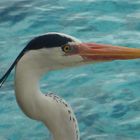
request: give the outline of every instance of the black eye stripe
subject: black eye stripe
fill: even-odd
[[[33,38],[26,46],[17,57],[10,67],[7,71],[2,77],[1,79],[0,77],[0,89],[1,87],[6,80],[9,75],[10,74],[12,70],[21,58],[25,53],[31,50],[36,50],[44,48],[48,48],[59,47],[63,45],[73,41],[74,40],[70,37],[64,36],[62,33],[62,35],[58,33],[51,33],[49,34],[50,33],[43,35]]]

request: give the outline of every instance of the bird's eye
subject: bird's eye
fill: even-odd
[[[62,52],[63,50],[66,54],[67,53],[71,51],[71,46],[70,45],[66,45],[62,47]]]

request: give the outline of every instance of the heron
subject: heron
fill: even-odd
[[[39,81],[41,77],[45,74],[50,71],[79,66],[92,63],[95,61],[103,61],[120,60],[135,59],[140,58],[140,49],[109,45],[108,44],[86,43],[82,42],[78,39],[72,36],[63,33],[55,32],[50,32],[45,34],[38,36],[29,41],[23,50],[19,54],[15,60],[7,71],[0,80],[1,87],[14,67],[15,67],[15,76],[14,80],[15,84],[14,84],[16,100],[21,109],[29,118],[43,122],[46,126],[52,135],[53,140],[80,140],[80,136],[78,124],[77,120],[75,116],[74,112],[69,104],[63,99],[57,95],[53,94],[54,93],[43,94],[40,89]]]

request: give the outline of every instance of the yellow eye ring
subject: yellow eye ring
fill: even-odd
[[[66,46],[63,46],[62,50],[67,53],[67,51],[68,53],[71,49],[69,45],[64,45]]]

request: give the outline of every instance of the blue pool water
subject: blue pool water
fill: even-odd
[[[140,48],[140,0],[44,0],[40,1],[36,0],[1,0],[0,3],[0,76],[2,76],[9,66],[24,47],[29,40],[38,35],[52,31],[62,32],[74,36],[83,41],[114,44],[132,47]],[[77,68],[51,72],[42,79],[41,84],[42,91],[46,92],[50,91],[56,93],[70,103],[77,117],[81,134],[81,140],[140,140],[140,59],[135,60],[125,61],[115,61],[102,63],[98,63]],[[0,140],[50,140],[50,135],[42,123],[31,120],[22,113],[16,102],[14,92],[14,70],[0,91]]]

